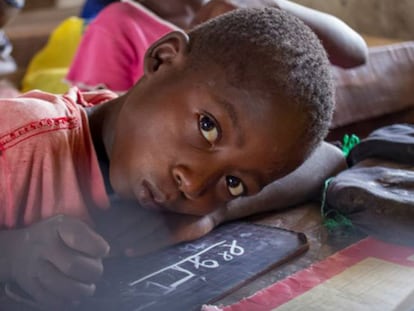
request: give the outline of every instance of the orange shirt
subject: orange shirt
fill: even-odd
[[[80,93],[75,87],[64,95],[55,95],[38,91],[33,91],[11,99],[0,99],[0,228],[11,228],[30,224],[37,221],[54,215],[61,214],[71,215],[87,222],[92,222],[87,208],[105,208],[109,207],[109,201],[89,130],[87,114],[84,107],[98,104],[116,97],[114,93],[108,91]]]

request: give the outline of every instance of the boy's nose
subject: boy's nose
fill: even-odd
[[[209,183],[209,177],[202,172],[196,171],[191,170],[191,169],[184,166],[177,166],[173,168],[172,173],[180,191],[184,194],[187,199],[193,200],[197,198],[204,193],[205,190]]]

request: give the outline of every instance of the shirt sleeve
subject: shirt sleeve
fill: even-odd
[[[93,223],[89,213],[89,208],[108,208],[108,200],[103,179],[90,134],[86,112],[75,100],[77,94],[61,96],[33,91],[13,99],[0,99],[0,228],[12,228],[26,225],[59,214],[71,215],[89,223]]]

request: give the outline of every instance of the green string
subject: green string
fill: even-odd
[[[326,179],[324,183],[324,186],[322,194],[321,207],[321,215],[323,219],[325,219],[327,215],[325,213],[324,208],[325,210],[326,200],[326,196],[329,185],[333,179],[333,177],[329,177],[331,178]]]
[[[325,211],[326,205],[326,199],[327,191],[331,182],[334,178],[332,177],[325,180],[324,187],[322,195],[321,208],[321,214],[323,221],[324,226],[330,231],[332,231],[340,227],[353,227],[352,221],[338,211],[334,209],[330,209],[327,211]],[[354,134],[353,133],[350,137],[347,133],[343,138],[342,151],[346,158],[350,152],[360,141],[359,137]]]
[[[343,227],[353,227],[353,225],[351,221],[346,217],[337,211],[332,209],[326,212],[325,213],[326,200],[326,196],[329,185],[333,179],[333,177],[332,177],[325,180],[324,187],[322,195],[321,208],[321,214],[323,221],[323,225],[330,231],[332,231],[338,228]]]
[[[325,218],[323,222],[324,226],[331,232],[339,228],[349,228],[353,227],[353,223],[348,218],[341,214],[337,211],[332,210],[332,212],[335,212],[335,215],[331,216]]]
[[[343,138],[342,149],[342,151],[345,157],[348,156],[353,147],[354,148],[360,141],[359,137],[354,134],[353,133],[350,137],[347,133]]]

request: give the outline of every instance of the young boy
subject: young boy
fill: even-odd
[[[315,154],[334,159],[338,154],[324,145],[319,146],[326,134],[332,113],[333,93],[329,62],[322,46],[312,31],[296,18],[277,9],[236,10],[212,20],[186,34],[180,31],[170,33],[154,43],[145,55],[143,78],[127,93],[119,97],[109,92],[82,94],[74,89],[62,96],[35,91],[14,99],[0,100],[0,225],[0,280],[15,282],[41,305],[57,309],[63,303],[94,294],[95,284],[103,271],[102,260],[109,252],[108,242],[93,229],[100,228],[101,211],[109,208],[110,216],[108,227],[114,233],[112,242],[130,254],[141,252],[135,232],[123,222],[127,214],[142,222],[150,234],[149,242],[158,246],[199,237],[224,220],[243,216],[247,212],[227,208],[227,203],[234,199],[258,193],[264,186],[290,173],[311,155],[311,162],[315,160]],[[321,170],[327,174],[332,173],[333,166],[328,161]],[[309,170],[309,182],[314,181],[320,186],[322,180],[312,180],[319,175]],[[251,212],[260,212],[264,208],[252,206]],[[110,206],[110,197],[121,204]],[[166,221],[165,226],[154,226],[158,222]]]

